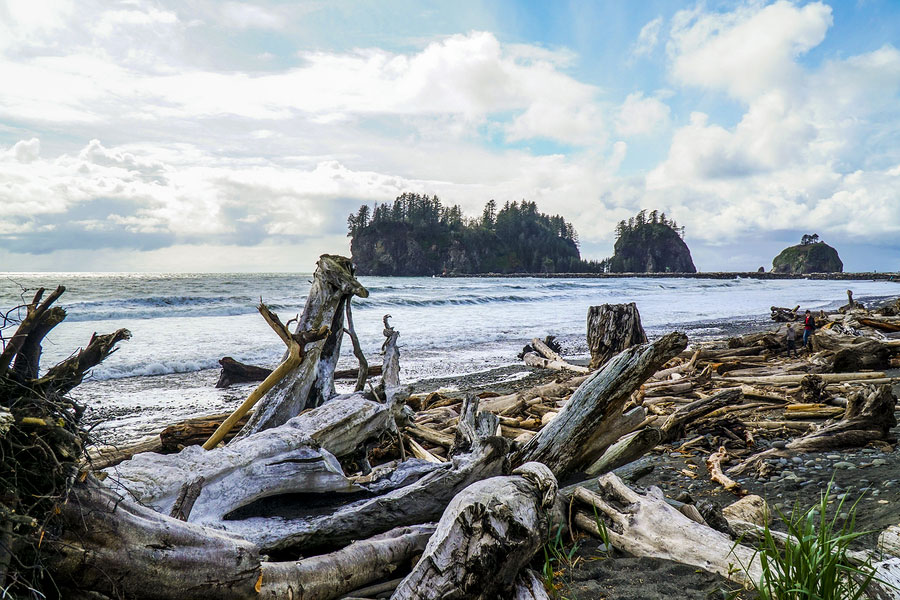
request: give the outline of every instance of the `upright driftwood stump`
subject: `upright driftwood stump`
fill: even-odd
[[[640,316],[635,302],[626,304],[607,304],[589,307],[587,322],[587,340],[591,355],[590,368],[595,369],[601,366],[616,354],[632,346],[643,343],[648,341],[640,320]]]

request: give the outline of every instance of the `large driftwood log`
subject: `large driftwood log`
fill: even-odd
[[[354,453],[359,445],[388,431],[392,423],[387,407],[356,395],[350,395],[330,402],[296,417],[284,425],[209,451],[193,445],[174,455],[141,454],[108,470],[112,484],[124,488],[139,501],[164,514],[168,514],[182,484],[202,476],[206,481],[189,518],[191,522],[215,523],[234,510],[266,497],[291,493],[362,492],[362,488],[347,480],[336,458]]]
[[[613,474],[606,474],[599,479],[599,495],[584,488],[575,489],[575,499],[594,507],[607,524],[607,532],[614,547],[634,556],[662,558],[697,567],[743,584],[751,584],[759,580],[761,571],[757,554],[753,549],[734,542],[725,534],[690,519],[668,504],[659,488],[651,487],[645,495],[634,492]],[[579,512],[574,519],[578,526],[595,534],[600,534],[593,514]]]
[[[272,373],[272,369],[250,365],[237,361],[230,357],[223,357],[219,362],[222,368],[216,387],[223,388],[240,383],[249,383],[263,381]],[[381,375],[381,365],[371,365],[365,369],[355,368],[336,370],[333,375],[336,380],[345,379],[358,379],[363,376],[368,377]],[[361,391],[362,387],[358,386],[357,391]]]
[[[456,444],[450,460],[440,464],[414,459],[405,461],[385,478],[366,483],[359,479],[355,482],[366,490],[361,499],[341,499],[330,493],[306,495],[304,502],[299,503],[286,496],[282,501],[276,498],[266,511],[267,516],[223,521],[219,524],[227,530],[254,542],[267,552],[278,552],[287,550],[303,552],[343,545],[355,539],[365,538],[399,526],[423,523],[437,519],[457,493],[474,482],[508,472],[509,441],[495,435],[498,427],[498,418],[488,413],[476,413],[478,399],[473,397],[466,400],[462,411]]]
[[[431,600],[437,598],[451,599],[490,600],[507,597],[512,593],[517,575],[549,536],[550,526],[548,510],[556,501],[557,481],[547,467],[539,463],[526,463],[514,471],[512,476],[496,477],[474,483],[455,496],[445,511],[420,560],[394,593],[391,600]]]
[[[280,382],[273,387],[260,402],[251,419],[239,433],[236,439],[240,439],[256,432],[283,424],[306,408],[319,406],[334,395],[334,369],[340,353],[345,304],[352,295],[367,297],[369,292],[355,279],[350,259],[333,255],[321,255],[304,310],[295,329],[296,333],[317,331],[326,326],[330,332],[326,339],[305,344],[302,362],[287,373]]]
[[[863,386],[849,395],[847,407],[843,416],[840,420],[828,423],[817,430],[789,442],[783,450],[773,448],[751,456],[738,465],[729,470],[730,474],[740,475],[759,465],[765,458],[788,456],[795,453],[820,451],[839,448],[864,446],[872,441],[889,438],[890,431],[897,423],[895,416],[896,399],[889,384],[879,386]]]
[[[602,455],[609,446],[629,431],[613,431],[627,401],[633,392],[651,375],[670,359],[682,351],[687,346],[687,338],[683,333],[673,332],[648,345],[629,348],[605,364],[603,368],[592,375],[576,390],[562,411],[513,457],[514,465],[533,461],[545,463],[560,478],[579,469],[585,468]]]
[[[591,356],[590,368],[596,369],[620,352],[635,345],[644,343],[648,341],[640,320],[640,315],[635,302],[626,304],[607,304],[589,307],[587,319],[587,341]]]
[[[259,598],[266,600],[296,599],[301,600],[332,600],[368,584],[382,579],[409,565],[413,558],[421,554],[436,528],[435,524],[426,524],[398,528],[368,539],[355,542],[335,552],[288,562],[263,562],[261,566],[261,580]]]
[[[243,599],[255,597],[254,587],[259,579],[260,569],[258,550],[253,544],[197,525],[176,520],[129,501],[89,478],[73,489],[67,502],[60,506],[61,538],[44,540],[53,550],[47,553],[57,585],[69,588],[98,591],[113,597],[178,600],[188,598]]]

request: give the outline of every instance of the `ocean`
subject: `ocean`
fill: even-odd
[[[274,367],[283,355],[283,345],[255,310],[260,297],[285,321],[302,312],[312,274],[0,273],[0,309],[6,311],[31,299],[35,288],[63,285],[68,289],[57,304],[67,309],[67,319],[46,337],[42,364],[46,369],[87,343],[92,333],[107,333],[123,327],[133,333],[72,395],[89,405],[87,420],[96,426],[96,438],[116,444],[158,431],[162,426],[185,418],[230,410],[248,393],[248,385],[217,391],[218,360],[225,355],[245,363]],[[399,331],[403,382],[452,377],[519,364],[517,355],[531,338],[555,335],[569,358],[587,357],[585,336],[587,307],[605,303],[636,302],[650,339],[672,330],[685,330],[693,341],[727,335],[767,320],[771,305],[829,310],[846,303],[846,289],[853,289],[855,299],[866,302],[900,295],[898,283],[883,281],[837,281],[740,279],[724,280],[631,278],[603,279],[359,277],[371,294],[367,299],[353,298],[354,323],[365,354],[376,364],[382,340],[382,315],[391,314],[391,324]],[[355,366],[349,342],[343,343],[340,368]],[[505,370],[507,377],[522,376],[524,369]],[[8,327],[2,330],[5,339],[14,331]]]

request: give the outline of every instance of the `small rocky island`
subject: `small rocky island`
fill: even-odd
[[[499,210],[494,199],[487,202],[480,218],[466,218],[458,205],[447,207],[435,196],[404,193],[391,203],[376,204],[372,211],[366,204],[348,218],[348,234],[351,238],[352,259],[359,275],[400,276],[420,276],[454,274],[505,273],[553,273],[597,270],[598,262],[588,263],[581,260],[574,226],[559,215],[552,216],[539,212],[534,202],[507,202]]]
[[[843,272],[843,264],[836,249],[821,241],[817,234],[807,235],[802,236],[800,244],[786,248],[777,256],[773,260],[773,272],[789,274],[834,273]]]
[[[683,240],[684,228],[678,226],[674,220],[669,220],[664,213],[643,210],[627,221],[620,221],[617,226],[613,257],[605,260],[606,271],[614,273],[697,273],[689,249]]]

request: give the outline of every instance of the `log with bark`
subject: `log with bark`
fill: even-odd
[[[639,312],[635,303],[626,304],[607,304],[589,307],[587,318],[587,341],[591,357],[590,368],[595,369],[600,367],[614,356],[626,349],[638,344],[647,343],[647,338],[641,323]]]
[[[237,361],[230,357],[223,357],[218,363],[223,367],[215,387],[223,388],[240,383],[250,383],[263,381],[271,374],[272,369],[250,365]],[[346,379],[357,379],[362,371],[358,368],[335,370],[334,375],[335,380]],[[366,370],[366,377],[381,375],[381,365],[370,365]]]

